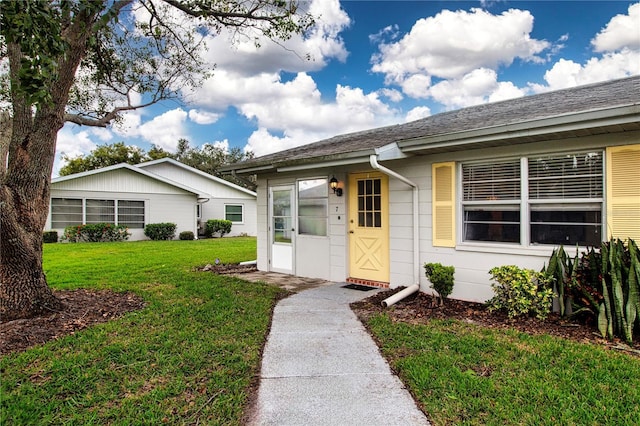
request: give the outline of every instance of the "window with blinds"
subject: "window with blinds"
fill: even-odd
[[[463,237],[465,241],[474,241],[531,244],[597,245],[602,241],[603,174],[603,153],[599,151],[589,151],[546,155],[496,162],[462,164],[462,177]]]
[[[514,243],[520,242],[521,165],[519,159],[509,160],[509,161],[463,164],[462,169],[463,215],[463,238],[467,241]]]
[[[118,212],[118,225],[124,225],[130,228],[137,229],[143,229],[145,225],[145,210],[144,201],[120,200],[117,202],[118,206],[117,210]]]
[[[529,199],[600,199],[603,195],[603,157],[601,152],[586,152],[588,153],[569,154],[539,157],[530,157],[528,161]]]
[[[76,225],[102,223],[108,223],[127,226],[127,227],[140,229],[144,228],[145,222],[145,202],[136,200],[107,200],[85,199],[52,198],[51,203],[51,226],[54,230]]]
[[[51,227],[57,229],[69,226],[79,225],[83,224],[83,199],[56,198],[52,198],[51,203]]]
[[[598,245],[602,240],[603,166],[603,152],[579,152],[577,153],[559,154],[531,157],[527,158],[528,170],[528,192],[530,207],[530,239],[532,244]]]
[[[520,172],[520,160],[512,160],[514,161],[492,163],[472,164],[464,164],[462,168],[463,177],[462,184],[464,201],[510,200],[519,200],[521,183]]]
[[[108,223],[115,224],[115,200],[96,200],[86,199],[86,215],[85,219],[87,224],[102,223]]]

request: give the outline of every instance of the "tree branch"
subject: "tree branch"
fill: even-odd
[[[147,107],[157,102],[160,99],[155,99],[144,104],[136,105],[132,105],[117,107],[110,111],[100,118],[96,118],[85,116],[79,114],[65,113],[64,118],[65,121],[80,125],[95,127],[106,127],[122,112],[127,111],[131,111]]]

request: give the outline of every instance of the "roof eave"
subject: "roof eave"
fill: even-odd
[[[397,142],[400,149],[406,153],[420,151],[442,150],[449,147],[455,147],[479,144],[490,142],[494,144],[524,138],[572,132],[583,130],[616,126],[640,122],[640,104],[623,106],[561,115],[496,126],[416,138]]]

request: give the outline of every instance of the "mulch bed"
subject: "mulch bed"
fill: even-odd
[[[80,289],[69,291],[54,291],[55,295],[64,303],[64,310],[57,312],[53,312],[33,318],[10,321],[0,323],[0,354],[22,351],[34,346],[71,334],[97,323],[103,323],[119,317],[128,312],[142,309],[145,305],[143,299],[132,293],[118,293],[107,290],[96,291]]]
[[[531,334],[546,334],[573,340],[579,342],[602,345],[638,356],[640,356],[640,335],[636,335],[634,343],[630,346],[619,340],[610,341],[602,338],[595,325],[589,322],[583,323],[562,319],[556,314],[552,314],[545,320],[540,320],[534,317],[522,317],[510,320],[504,312],[490,312],[484,304],[448,299],[443,306],[437,306],[435,298],[424,293],[415,293],[387,308],[382,307],[381,302],[385,299],[403,289],[394,289],[381,292],[361,301],[352,303],[351,307],[364,323],[372,315],[384,311],[388,313],[394,321],[399,321],[414,324],[423,324],[432,319],[454,319],[481,326],[499,329],[514,329]]]

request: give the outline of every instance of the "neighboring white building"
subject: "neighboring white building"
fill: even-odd
[[[256,235],[256,202],[254,193],[224,180],[214,177],[170,159],[165,159],[138,165],[120,164],[86,172],[56,178],[52,180],[50,210],[45,229],[56,230],[61,236],[66,226],[102,222],[126,225],[131,233],[130,241],[146,239],[143,232],[145,224],[166,222],[177,223],[176,238],[182,231],[192,231],[196,237],[201,234],[203,224],[209,219],[227,219],[233,221],[231,236],[243,234]]]
[[[422,265],[429,261],[455,266],[455,284],[451,298],[482,302],[493,296],[488,270],[495,266],[512,264],[540,270],[555,246],[564,245],[570,253],[577,246],[597,245],[613,237],[640,241],[640,76],[487,104],[439,114],[413,122],[347,134],[225,167],[223,171],[258,175],[258,208],[257,269],[342,282],[346,281],[394,288],[419,283],[423,291],[431,291]],[[339,191],[329,187],[335,177]]]
[[[210,201],[198,203],[198,213],[199,233],[203,235],[205,222],[210,219],[225,219],[233,222],[230,236],[246,235],[255,236],[257,231],[256,210],[256,193],[252,191],[186,165],[170,158],[164,158],[136,165],[140,168],[167,179],[186,185],[210,196]]]

